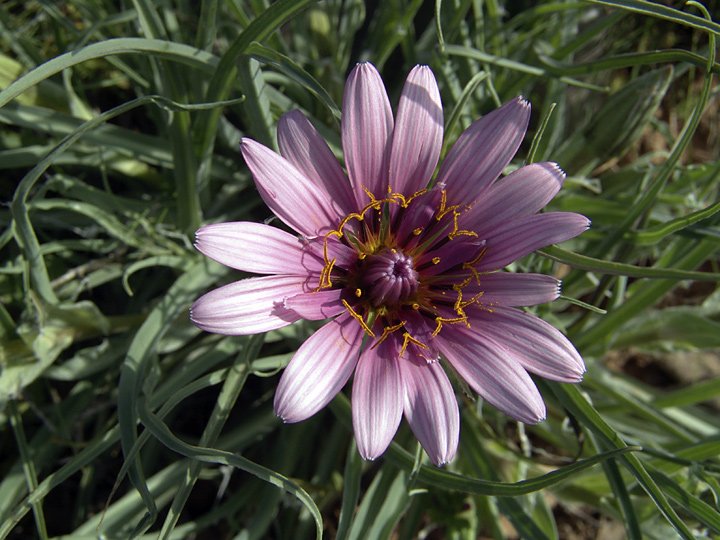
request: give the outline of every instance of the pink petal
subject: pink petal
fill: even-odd
[[[478,394],[495,407],[512,417],[526,423],[533,424],[541,422],[546,417],[546,409],[541,396],[531,378],[513,357],[507,354],[505,346],[463,326],[458,324],[444,326],[437,338],[439,348],[458,373]]]
[[[507,353],[529,371],[548,379],[563,382],[576,383],[581,381],[585,370],[584,362],[572,343],[558,330],[539,318],[520,310],[509,308],[495,308],[490,311],[472,310],[473,329],[476,334],[486,336],[504,345]]]
[[[296,313],[306,320],[320,320],[336,316],[345,311],[346,307],[342,304],[341,300],[343,289],[331,289],[329,290],[322,290],[303,293],[287,298],[284,302],[284,306]]]
[[[432,71],[428,66],[416,66],[409,74],[401,95],[393,135],[390,162],[390,186],[391,190],[408,196],[426,188],[436,167],[442,146],[443,130],[443,110],[438,86]]]
[[[497,179],[516,153],[525,135],[530,117],[530,103],[519,97],[510,101],[474,122],[458,139],[447,155],[437,175],[436,183],[447,183],[448,203],[471,205],[488,186]]]
[[[243,138],[241,142],[241,151],[252,173],[259,192],[267,206],[284,222],[299,233],[308,236],[320,235],[336,227],[342,217],[333,208],[324,191],[307,178],[287,160],[263,145],[249,138]]]
[[[535,163],[519,169],[491,185],[483,194],[480,200],[467,213],[462,215],[460,223],[464,229],[472,230],[479,233],[490,230],[498,224],[502,222],[533,214],[540,210],[557,194],[565,179],[565,173],[554,163]]]
[[[500,272],[480,275],[480,285],[473,281],[462,289],[463,299],[467,301],[482,292],[482,296],[478,298],[477,303],[486,306],[508,306],[512,307],[531,306],[550,302],[558,298],[560,294],[560,281],[553,277],[541,274]]]
[[[291,163],[320,189],[325,192],[326,197],[335,208],[335,212],[339,215],[345,215],[357,210],[355,199],[348,180],[337,160],[325,141],[304,115],[297,109],[282,116],[279,121],[277,129],[278,142],[281,155]]]
[[[289,276],[264,276],[256,278],[251,278],[235,282],[210,291],[195,301],[190,310],[190,320],[204,331],[228,335],[247,335],[265,332],[283,327],[302,318],[282,305],[284,298],[296,295],[306,287],[307,277]]]
[[[399,348],[396,339],[388,338],[376,348],[366,348],[360,358],[355,372],[352,395],[353,428],[359,452],[364,459],[373,460],[384,453],[396,432],[402,417],[404,389],[398,363]]]
[[[389,152],[393,127],[392,109],[382,79],[374,66],[369,63],[359,63],[351,72],[346,82],[343,100],[341,129],[343,150],[349,177],[359,208],[370,202],[362,187],[366,187],[379,200],[387,195]]]
[[[307,419],[328,404],[343,387],[351,375],[356,365],[364,331],[348,313],[329,322],[308,338],[298,350],[284,371],[278,385],[274,401],[275,412],[284,422],[293,423]]]
[[[306,276],[310,273],[319,274],[324,265],[324,260],[303,250],[303,243],[295,236],[272,226],[250,222],[226,222],[203,226],[197,231],[195,247],[206,256],[231,268],[259,274],[285,274]]]
[[[498,225],[495,229],[483,236],[487,242],[487,252],[475,267],[479,272],[488,272],[503,268],[512,262],[540,248],[567,240],[580,234],[589,228],[590,222],[587,218],[579,214],[568,212],[548,212],[520,218]]]
[[[440,466],[452,460],[456,452],[459,439],[459,411],[456,397],[447,376],[438,362],[428,363],[425,359],[403,356],[400,363],[405,389],[404,413],[413,432],[427,454],[436,465]]]

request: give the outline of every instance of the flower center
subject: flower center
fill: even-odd
[[[367,256],[364,262],[364,268],[361,274],[360,285],[364,294],[374,307],[392,307],[405,300],[412,300],[417,293],[419,282],[419,276],[414,267],[414,262],[412,257],[392,248],[387,248],[376,254]]]

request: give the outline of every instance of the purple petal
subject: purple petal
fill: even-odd
[[[382,80],[374,65],[367,63],[359,63],[351,72],[346,83],[343,100],[341,129],[343,150],[349,177],[359,208],[363,207],[369,200],[362,187],[366,187],[379,200],[387,195],[389,152],[393,127],[392,109]]]
[[[437,164],[442,145],[443,131],[443,115],[441,99],[437,83],[431,69],[427,66],[416,66],[409,74],[400,98],[393,136],[390,163],[390,190],[409,196],[427,187]]]
[[[399,348],[396,339],[387,338],[376,348],[367,348],[361,356],[355,372],[352,395],[353,428],[359,452],[364,459],[373,460],[384,453],[396,432],[402,417],[404,389],[398,365]]]
[[[565,173],[554,163],[535,163],[516,170],[508,176],[497,181],[487,189],[480,200],[467,213],[462,216],[460,222],[462,227],[479,233],[490,230],[501,222],[533,214],[540,210],[557,194],[565,179]]]
[[[530,117],[530,103],[519,97],[507,103],[476,121],[462,134],[447,155],[438,173],[436,183],[446,182],[447,186],[448,202],[452,204],[462,204],[471,205],[488,186],[497,179],[516,153],[525,135]]]
[[[445,326],[437,338],[439,348],[461,377],[484,399],[503,412],[516,419],[529,424],[538,423],[545,419],[546,409],[541,396],[531,378],[515,359],[508,355],[505,346],[464,326],[458,324]]]
[[[482,292],[482,296],[478,297],[477,304],[493,307],[497,305],[514,307],[531,306],[554,301],[560,294],[560,281],[553,277],[541,274],[499,272],[490,274],[484,274],[480,276],[480,285],[473,281],[462,289],[463,299],[467,301]]]
[[[540,248],[567,240],[580,234],[589,228],[590,222],[587,218],[579,214],[568,212],[548,212],[520,218],[498,225],[494,230],[483,236],[487,242],[487,252],[475,267],[479,272],[488,272],[503,268],[512,262]]]
[[[507,353],[529,371],[548,379],[556,381],[574,383],[580,382],[585,371],[584,362],[572,343],[558,330],[539,318],[520,310],[509,308],[495,308],[491,311],[473,310],[473,328],[476,334],[486,336],[504,344]]]
[[[311,273],[319,275],[325,261],[303,249],[303,243],[296,237],[275,227],[251,222],[226,222],[204,226],[197,231],[195,247],[206,256],[231,268],[261,274],[307,275]]]
[[[345,311],[346,307],[342,304],[341,299],[343,293],[342,289],[331,289],[302,293],[292,297],[287,298],[284,302],[284,306],[296,313],[306,320],[320,320],[336,316]]]
[[[190,320],[204,331],[228,335],[247,335],[260,333],[280,328],[300,319],[301,317],[283,306],[283,301],[286,297],[296,295],[305,288],[307,277],[289,276],[264,276],[238,281],[210,291],[195,301],[190,310]]]
[[[452,460],[456,452],[459,439],[459,411],[456,397],[447,376],[438,362],[429,363],[424,359],[404,356],[400,363],[405,389],[404,413],[413,432],[427,454],[436,465],[440,466]]]
[[[280,153],[321,190],[325,192],[327,199],[334,205],[336,213],[340,215],[346,215],[358,209],[348,180],[337,160],[325,141],[304,115],[300,111],[296,110],[283,115],[279,121],[277,131]]]
[[[287,160],[267,147],[249,138],[243,138],[241,142],[241,151],[252,173],[259,192],[267,206],[284,222],[299,233],[308,236],[319,235],[336,227],[341,217],[333,208],[325,192],[307,178]]]
[[[351,375],[356,365],[364,331],[348,313],[329,322],[308,338],[298,350],[284,371],[278,385],[274,401],[275,412],[284,422],[293,423],[307,419],[328,404],[343,387]]]

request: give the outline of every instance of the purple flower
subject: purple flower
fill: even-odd
[[[272,226],[247,222],[211,224],[198,230],[196,248],[207,256],[230,267],[264,276],[240,280],[207,293],[192,305],[191,320],[204,331],[241,336],[278,329],[302,318],[312,320],[331,319],[300,347],[282,375],[274,401],[275,411],[285,422],[298,422],[315,414],[337,394],[355,371],[352,393],[353,424],[359,452],[366,459],[378,458],[391,442],[403,414],[429,457],[439,466],[451,460],[456,452],[459,435],[459,409],[450,381],[443,368],[441,357],[485,400],[512,417],[527,423],[541,422],[547,414],[542,398],[527,371],[555,381],[579,382],[585,365],[572,344],[554,327],[516,307],[547,303],[559,297],[559,281],[550,276],[497,271],[539,248],[575,237],[590,226],[586,217],[568,212],[538,213],[559,191],[565,176],[555,163],[533,163],[497,180],[520,146],[529,122],[530,103],[518,97],[475,122],[459,138],[432,181],[442,146],[443,116],[439,90],[430,68],[418,65],[408,74],[395,119],[380,75],[370,63],[355,66],[344,89],[342,139],[347,175],[317,131],[298,110],[282,116],[278,126],[279,154],[246,137],[240,146],[263,200],[281,221],[298,233],[299,237]]]

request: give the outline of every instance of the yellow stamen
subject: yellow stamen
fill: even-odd
[[[403,333],[404,340],[403,345],[399,354],[399,357],[402,357],[407,347],[409,342],[411,342],[417,346],[422,348],[428,350],[427,346],[411,336],[408,332]]]
[[[373,345],[372,349],[375,349],[381,343],[393,332],[403,327],[406,321],[402,321],[396,325],[390,327],[386,327],[383,329],[383,333],[377,342]]]
[[[439,264],[441,260],[441,258],[439,257],[435,257],[432,259],[432,263],[435,265]]]
[[[360,288],[357,288],[355,291],[355,296],[359,298],[360,297],[362,296],[362,292]]]
[[[423,231],[423,228],[421,227],[419,227],[413,230],[413,234],[416,236],[420,235]]]
[[[458,224],[458,218],[461,213],[454,211],[453,231],[447,236],[451,240],[460,235],[465,235],[477,237],[477,233],[472,231],[464,230],[460,230]]]
[[[354,311],[352,307],[349,305],[347,301],[343,299],[342,302],[348,311],[351,316],[356,319],[366,333],[372,337],[375,338],[374,334],[364,321],[360,315]]]
[[[451,319],[445,318],[438,316],[435,320],[438,326],[432,334],[431,336],[434,338],[439,334],[442,328],[443,323],[453,324],[461,322],[465,322],[467,325],[467,317],[465,316],[460,317]]]

